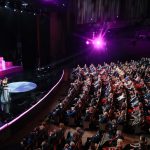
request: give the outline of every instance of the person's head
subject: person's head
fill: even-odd
[[[65,144],[64,149],[65,149],[69,148],[69,144]]]
[[[117,130],[116,133],[117,136],[121,136],[122,135],[122,131],[121,130]]]
[[[75,144],[72,140],[70,143],[71,149],[74,149],[75,148]]]
[[[6,82],[8,81],[8,78],[6,77],[2,80]]]
[[[147,141],[145,136],[140,136],[139,142],[143,144],[146,144]]]
[[[108,117],[108,112],[105,111],[104,113],[104,117]]]
[[[122,139],[117,139],[117,149],[119,149],[119,150],[123,148],[123,144],[124,144]]]

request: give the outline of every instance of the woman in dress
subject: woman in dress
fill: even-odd
[[[1,98],[0,96],[1,102],[1,107],[2,111],[7,112],[5,113],[9,113],[10,109],[10,94],[8,86],[8,78],[4,78],[1,83]]]

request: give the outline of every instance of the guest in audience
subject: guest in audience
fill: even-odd
[[[140,136],[139,143],[139,150],[148,150],[147,147],[147,140],[145,136]]]
[[[103,66],[98,64],[97,68],[93,63],[89,67],[85,64],[82,68],[79,64],[72,72],[72,77],[70,87],[66,96],[63,100],[59,103],[51,114],[54,118],[58,118],[57,123],[61,122],[66,123],[66,118],[71,117],[75,119],[75,124],[77,122],[81,122],[81,127],[86,121],[96,126],[94,127],[101,126],[99,134],[97,134],[87,139],[85,146],[87,150],[95,150],[97,143],[103,143],[106,139],[107,146],[114,146],[118,150],[122,150],[124,147],[124,137],[122,133],[122,128],[123,130],[126,124],[129,128],[132,124],[134,130],[134,127],[143,125],[146,121],[145,118],[150,116],[150,111],[150,106],[149,108],[150,100],[149,87],[147,82],[148,80],[150,70],[149,67],[150,59],[144,59],[144,58],[139,61],[132,61],[123,63],[119,61],[116,63],[112,62],[109,64],[105,62]],[[65,140],[64,135],[64,130],[58,129],[48,131],[45,124],[41,124],[37,129],[36,133],[37,134],[33,133],[39,138],[35,139],[31,136],[23,140],[21,144],[24,145],[28,144],[32,145],[36,141],[39,147],[43,148],[47,147],[47,143],[53,150],[56,145],[63,147],[63,150],[71,150],[82,149],[82,136],[84,132],[80,127],[76,128],[76,131],[74,132],[69,131]],[[147,150],[147,141],[145,137],[141,136],[139,142],[139,149],[143,150]],[[101,144],[100,147],[104,147]]]

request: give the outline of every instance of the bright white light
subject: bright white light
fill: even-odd
[[[99,37],[99,38],[94,39],[93,42],[94,47],[98,49],[104,48],[105,44],[104,40],[103,39]]]
[[[89,45],[89,41],[86,41],[86,44]]]

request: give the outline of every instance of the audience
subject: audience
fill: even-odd
[[[58,130],[54,130],[50,131],[46,129],[44,122],[28,137],[22,140],[21,145],[24,148],[28,146],[44,149],[57,147],[61,145],[61,149],[66,150],[71,150],[82,149],[83,147],[87,149],[96,149],[96,147],[102,148],[103,147],[115,147],[115,149],[121,150],[125,147],[124,138],[122,132],[130,129],[137,133],[136,129],[138,126],[143,133],[149,130],[150,120],[150,83],[149,79],[150,75],[150,67],[149,69],[150,59],[148,58],[143,58],[138,61],[131,60],[130,62],[127,61],[124,63],[118,61],[117,63],[111,62],[110,64],[104,63],[104,65],[98,64],[97,68],[93,63],[89,67],[85,64],[82,68],[79,64],[76,68],[74,68],[71,74],[71,80],[70,87],[66,96],[56,107],[49,115],[50,123],[60,124],[58,123],[62,122],[66,125],[70,126],[71,125],[75,127],[78,126],[83,127],[83,131],[81,128],[76,128],[76,132],[72,133],[69,132],[65,138],[64,135],[65,129],[61,128]],[[93,130],[100,128],[99,129],[96,135],[92,137],[88,137],[85,145],[82,144],[82,137],[83,133],[86,128]],[[146,142],[145,137],[140,136],[139,149],[146,149]],[[85,127],[84,124],[85,122],[90,125]]]

